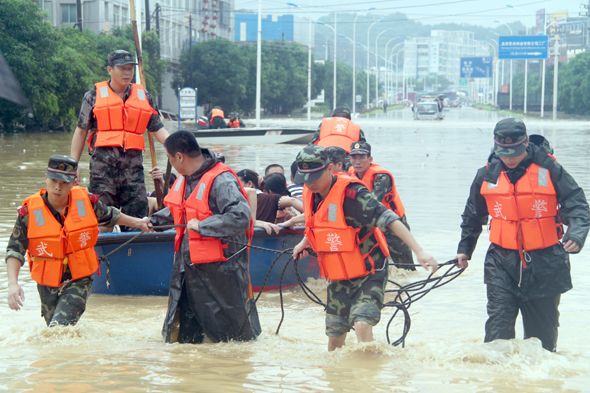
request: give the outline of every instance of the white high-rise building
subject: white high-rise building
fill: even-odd
[[[403,71],[406,79],[423,80],[430,76],[435,76],[447,78],[456,89],[460,86],[460,57],[479,56],[492,56],[491,49],[487,42],[475,40],[472,32],[458,31],[432,30],[429,37],[417,37],[406,39],[404,43],[404,58]]]

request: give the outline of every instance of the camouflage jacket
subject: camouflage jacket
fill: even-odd
[[[353,183],[348,186],[345,192],[345,197],[343,206],[345,218],[347,225],[360,229],[359,238],[365,237],[368,232],[374,228],[377,227],[385,233],[389,232],[388,226],[394,221],[400,218],[393,211],[385,208],[366,187],[357,183]],[[370,236],[366,241],[361,244],[361,252],[364,254],[369,252],[372,247],[376,244],[376,240],[374,236]],[[376,267],[380,268],[381,262],[386,258],[377,246],[371,254],[375,261]],[[319,193],[314,193],[314,212],[322,199]],[[334,176],[333,183],[337,180]]]
[[[85,130],[92,130],[96,129],[96,119],[93,112],[96,99],[96,89],[94,88],[85,93],[82,102],[79,114],[77,126]],[[154,114],[150,119],[147,128],[148,131],[155,132],[164,127],[159,115],[160,114]],[[146,90],[146,94],[149,104],[157,111],[159,111],[150,93]],[[124,101],[127,100],[131,92],[131,85],[129,85],[124,95]]]
[[[19,260],[22,266],[25,261],[25,256],[28,246],[28,210],[26,206],[22,206],[18,208],[18,215],[11,235],[9,239],[7,247],[6,258],[13,257]],[[116,224],[121,214],[119,210],[113,207],[107,206],[103,203],[99,201],[97,195],[89,194],[90,199],[94,209],[95,214],[100,225],[112,226]],[[48,203],[47,194],[43,194],[43,198],[49,210],[56,219],[63,225],[64,217],[67,216],[67,207],[63,216]]]
[[[209,206],[214,215],[199,222],[199,233],[204,236],[224,238],[230,243],[224,253],[228,257],[243,249],[247,242],[246,232],[250,223],[250,209],[247,201],[241,193],[236,179],[231,173],[223,173],[215,178],[209,197]],[[186,177],[185,200],[191,194],[201,178],[217,161],[208,149],[201,150],[207,160],[198,171],[191,175]],[[186,231],[179,251],[175,257],[175,263],[181,263],[185,265],[191,265],[189,250],[188,231]],[[174,223],[168,207],[152,215],[151,222],[155,225],[164,225]],[[244,250],[237,258],[243,262],[247,262],[247,254]]]

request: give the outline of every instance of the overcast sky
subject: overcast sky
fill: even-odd
[[[402,12],[412,19],[417,20],[425,24],[432,24],[444,22],[454,22],[474,24],[489,27],[496,26],[500,23],[520,21],[527,26],[533,26],[535,22],[535,11],[544,7],[547,13],[562,11],[568,11],[570,16],[579,16],[581,12],[588,12],[580,5],[588,4],[588,0],[490,0],[455,0],[451,1],[437,0],[377,0],[373,1],[333,0],[262,0],[262,14],[295,14],[316,19],[329,13],[334,12],[387,14],[397,12]],[[244,9],[257,10],[257,0],[235,0],[235,9]],[[289,6],[288,3],[296,4],[300,7]]]

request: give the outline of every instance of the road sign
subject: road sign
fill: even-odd
[[[194,119],[196,116],[196,90],[188,87],[180,90],[179,93],[179,113],[181,119]]]
[[[499,59],[546,59],[548,54],[548,37],[545,35],[536,35],[534,36],[500,36],[498,48],[499,50]]]
[[[492,57],[462,57],[460,60],[460,78],[488,78],[492,76]]]

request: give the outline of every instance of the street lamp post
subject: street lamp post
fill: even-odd
[[[312,21],[310,17],[309,21],[308,32],[308,67],[307,71],[308,75],[307,88],[307,121],[311,120],[311,82],[312,60]]]
[[[334,110],[336,108],[337,98],[336,100],[337,90],[337,14],[335,11],[334,16],[334,48],[333,71],[333,105],[332,109]]]
[[[258,16],[257,39],[257,44],[256,67],[256,127],[259,128],[260,127],[261,95],[261,35],[262,31],[261,8],[261,0],[258,0]]]
[[[510,80],[509,87],[509,110],[512,111],[513,85],[512,87],[513,81],[513,61],[514,60],[510,59],[509,68],[509,76]],[[511,27],[507,24],[506,23],[502,23],[509,31],[511,36],[512,34],[513,36],[513,31]],[[503,59],[503,65],[504,63],[505,59],[504,61]]]
[[[357,14],[353,21],[353,60],[352,83],[352,114],[356,113],[356,27],[357,19],[360,14]]]
[[[376,21],[372,22],[369,26],[367,32],[367,39],[366,48],[367,46],[366,67],[367,78],[366,81],[366,100],[367,108],[368,108],[370,101],[370,78],[369,74],[370,68],[370,33],[372,28],[376,23],[380,22],[385,18],[381,18]]]
[[[378,52],[378,41],[381,36],[385,33],[392,30],[392,28],[390,28],[382,31],[376,36],[375,43],[375,65],[376,69],[375,84],[375,105],[377,106],[379,99],[378,87],[379,81],[379,64],[378,57],[379,59]]]

